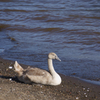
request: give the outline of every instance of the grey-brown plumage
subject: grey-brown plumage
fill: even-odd
[[[18,63],[16,60],[14,65],[15,71],[18,75],[19,82],[20,81],[26,83],[32,83],[32,82],[44,84],[49,85],[59,85],[61,82],[61,78],[55,71],[53,67],[52,60],[52,59],[56,59],[60,61],[61,61],[55,53],[49,53],[48,56],[48,66],[50,73],[48,71],[41,69],[37,68],[33,68],[29,67],[27,69],[23,69]]]

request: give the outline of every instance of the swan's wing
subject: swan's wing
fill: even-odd
[[[47,74],[48,73],[50,73],[46,71],[38,68],[31,68],[25,71],[25,72],[27,76],[43,76]]]
[[[31,68],[26,71],[26,76],[33,82],[37,83],[46,84],[50,83],[50,82],[52,78],[50,73],[45,70],[44,70],[37,68]]]

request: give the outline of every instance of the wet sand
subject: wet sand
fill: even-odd
[[[89,83],[83,81],[76,78],[71,77],[60,74],[62,78],[62,82],[61,85],[57,86],[50,86],[39,84],[34,84],[36,83],[30,84],[25,84],[18,81],[16,77],[16,73],[14,72],[14,68],[10,69],[9,65],[10,66],[13,66],[14,62],[13,61],[5,60],[4,60],[0,58],[0,100],[100,100],[100,85],[96,85]],[[25,68],[28,66],[24,65],[20,64]]]

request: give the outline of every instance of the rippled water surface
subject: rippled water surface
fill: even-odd
[[[47,54],[50,52],[55,52],[59,57],[62,61],[63,62],[55,61],[54,62],[55,70],[60,73],[67,75],[83,78],[85,79],[100,80],[100,1],[98,0],[0,0],[0,56],[5,59],[13,60],[17,60],[20,64],[21,63],[29,65],[34,65],[40,68],[47,69]]]

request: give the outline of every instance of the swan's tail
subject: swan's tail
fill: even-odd
[[[24,69],[19,65],[17,61],[15,61],[14,68],[15,68],[15,72],[16,72],[20,75],[21,75]]]

